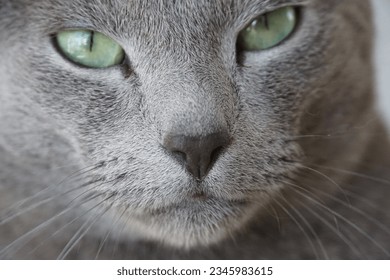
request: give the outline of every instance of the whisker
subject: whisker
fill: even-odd
[[[103,204],[106,200],[110,199],[110,197],[109,197],[98,203],[92,207],[88,209],[82,214],[72,219],[72,220],[68,222],[53,233],[47,238],[30,251],[28,254],[32,254],[33,253],[38,249],[46,243],[44,242],[46,242],[54,237],[67,227],[75,222],[85,216],[89,213]],[[91,201],[103,195],[104,194],[95,194],[95,196],[89,198],[87,202]]]
[[[344,201],[333,196],[328,194],[328,193],[319,190],[322,194],[323,195],[334,201],[335,201],[347,207],[356,213],[360,214],[362,216],[374,224],[381,229],[390,236],[390,228],[389,228],[378,220],[371,216],[366,213],[358,208],[353,206],[353,205],[345,203]]]
[[[339,225],[335,216],[335,213],[330,212],[333,216],[335,223],[336,226],[334,226],[324,218],[317,213],[310,207],[300,201],[299,200],[299,204],[303,207],[318,219],[330,228],[343,242],[347,244],[347,245],[358,257],[362,256],[362,254],[358,249],[345,235],[340,232]],[[329,208],[325,206],[326,205],[316,198],[314,198],[313,194],[304,188],[299,186],[299,185],[291,183],[285,181],[281,181],[281,182],[286,184],[294,191],[300,195],[307,199],[309,199],[312,201],[316,200],[316,205],[320,205],[324,208],[328,208],[324,210],[329,210]],[[345,203],[344,201],[340,200],[345,206],[349,207],[350,205]],[[301,190],[300,192],[296,189],[294,188],[297,188]]]
[[[101,167],[101,164],[97,164],[99,165],[95,165],[89,166],[74,172],[56,184],[47,187],[39,191],[33,195],[15,203],[6,209],[3,210],[3,213],[7,212],[11,212],[21,207],[25,204],[37,198],[41,195],[43,195],[54,189],[58,188],[63,184],[67,182],[70,182],[80,176],[84,175],[89,172],[96,170],[96,169]],[[0,224],[4,223],[5,222],[0,222]],[[1,214],[2,217],[5,214]],[[43,199],[39,199],[40,201]]]
[[[112,205],[112,203],[110,206],[105,209],[100,213],[100,212],[93,216],[88,219],[83,225],[74,235],[71,240],[67,243],[62,251],[57,258],[57,260],[62,260],[66,258],[66,257],[71,251],[78,243],[88,232],[96,222],[100,219],[111,209]],[[108,197],[99,203],[99,205],[100,205],[108,200],[112,198],[113,195]]]
[[[70,204],[78,200],[81,196],[85,195],[85,197],[88,197],[90,195],[94,195],[94,191],[93,193],[92,190],[97,189],[97,188],[105,183],[103,180],[99,179],[100,180],[92,181],[92,183],[96,183],[100,182],[100,184],[94,186],[86,190],[79,194],[75,197],[74,197],[69,201],[69,205]],[[76,188],[77,190],[80,188]],[[103,195],[102,193],[101,195]]]
[[[64,195],[67,195],[75,191],[82,189],[100,181],[101,180],[94,180],[96,181],[92,181],[88,182],[76,187],[61,193],[57,193],[54,195],[38,202],[34,204],[19,210],[19,212],[14,213],[7,217],[2,217],[0,222],[0,226],[3,226],[12,220],[23,214],[27,212],[35,209],[38,207],[48,203]]]
[[[365,174],[356,172],[333,167],[321,165],[312,164],[310,165],[314,166],[330,170],[338,172],[355,176],[361,178],[370,180],[376,182],[381,183],[386,185],[390,185],[390,181],[388,180],[375,177]]]
[[[312,135],[309,134],[305,135],[296,135],[284,138],[282,139],[287,142],[297,141],[303,139],[307,139],[318,138],[322,140],[332,140],[349,136],[349,134],[310,134]]]
[[[357,232],[363,236],[371,242],[387,256],[390,257],[390,252],[386,249],[368,234],[358,226],[357,225],[330,208],[326,206],[314,199],[310,196],[305,195],[303,192],[295,188],[290,188],[293,190],[297,193],[303,196],[317,205],[323,209],[336,216],[341,220],[342,220],[357,231]],[[294,187],[298,187],[300,186],[296,186]]]
[[[283,196],[281,196],[284,201],[298,216],[304,223],[306,226],[310,231],[315,238],[320,248],[325,259],[329,259],[329,257],[323,245],[323,244],[315,230],[314,230],[312,226],[307,220],[292,204],[282,195]]]
[[[109,231],[107,232],[104,238],[100,243],[98,250],[95,256],[95,260],[97,260],[105,244],[112,232],[115,227],[114,226],[121,220],[123,216],[129,208],[129,207],[130,206],[126,207],[119,217],[116,219],[111,223]]]
[[[377,205],[370,200],[362,197],[362,196],[351,191],[352,190],[345,189],[345,191],[348,195],[349,197],[353,198],[362,202],[366,205],[377,211],[381,210],[383,212],[381,209],[378,209]]]
[[[313,209],[301,202],[297,202],[308,211],[319,220],[331,229],[343,242],[347,244],[347,245],[353,252],[355,254],[359,257],[363,255],[362,254],[358,249],[345,235],[340,232],[337,221],[334,223],[338,226],[334,226],[324,218],[314,211]]]
[[[278,227],[279,233],[281,230],[281,221],[279,216],[278,213],[273,205],[270,205],[270,207],[273,213],[273,217],[276,219]],[[267,211],[269,210],[266,207]]]
[[[277,199],[272,199],[272,201],[273,201],[286,213],[298,227],[303,234],[310,245],[316,257],[316,259],[319,259],[319,255],[317,249],[314,244],[312,240],[306,231],[296,218],[292,215],[290,211],[283,206],[282,203],[278,202]],[[290,204],[289,206],[291,206]]]
[[[340,190],[344,197],[348,203],[349,205],[350,203],[350,201],[348,197],[345,193],[344,189],[336,182],[331,178],[325,174],[315,169],[302,165],[300,165],[300,167],[306,169],[315,173],[319,175],[324,178],[330,182],[335,186],[336,186],[338,190]]]
[[[39,233],[52,223],[65,214],[73,210],[73,207],[69,207],[70,205],[69,206],[58,213],[49,219],[42,223],[25,233],[9,244],[4,248],[0,251],[0,258],[4,259],[4,256],[9,255],[10,251],[14,253],[18,252],[19,250],[35,237],[35,235]],[[86,203],[87,203],[100,196],[102,195],[100,194],[95,197],[95,198],[91,198],[85,201],[81,201],[78,205],[72,205],[75,207],[79,207]]]
[[[359,132],[363,129],[364,129],[372,123],[377,121],[379,119],[376,117],[372,117],[357,125],[344,129],[340,128],[336,130],[318,132],[318,134],[308,134],[294,135],[287,138],[286,137],[287,141],[294,141],[295,139],[310,138],[328,138],[330,139],[341,138],[349,136],[349,137]],[[370,133],[370,136],[383,136],[387,134],[384,132],[373,132],[375,133]]]
[[[129,217],[128,215],[126,221],[122,224],[121,228],[117,231],[116,232],[115,237],[113,237],[114,243],[112,247],[111,257],[114,258],[115,256],[119,241],[120,237],[125,229],[125,228],[128,223],[130,219],[130,215]],[[128,207],[130,207],[129,205]]]

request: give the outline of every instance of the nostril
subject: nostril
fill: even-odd
[[[217,159],[221,154],[224,148],[223,146],[221,146],[217,147],[211,154],[210,159],[211,166],[212,165],[216,162]]]
[[[182,164],[185,164],[187,160],[187,155],[183,152],[176,150],[177,151],[172,151],[172,155]]]

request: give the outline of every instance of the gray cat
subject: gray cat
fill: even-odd
[[[0,0],[0,259],[94,259],[249,259],[390,259],[390,145],[385,129],[374,107],[372,55],[372,26],[369,0],[226,0],[214,1],[70,0]]]

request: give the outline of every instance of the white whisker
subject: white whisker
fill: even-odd
[[[114,229],[116,224],[121,220],[124,214],[125,214],[129,207],[126,207],[119,217],[112,222],[107,233],[105,234],[104,238],[100,243],[98,250],[95,256],[95,260],[98,259],[99,256],[103,248],[109,237]]]
[[[9,255],[10,255],[12,251],[13,254],[18,251],[35,237],[35,235],[39,233],[45,229],[48,226],[62,216],[74,209],[74,207],[79,207],[86,203],[87,203],[100,196],[102,195],[100,194],[99,194],[95,196],[97,197],[90,198],[85,201],[81,201],[79,204],[73,205],[68,205],[68,207],[59,212],[49,219],[42,223],[25,233],[9,244],[4,248],[0,251],[0,258],[4,258],[4,256]]]
[[[325,210],[342,220],[357,231],[357,232],[363,236],[368,240],[371,242],[387,256],[390,257],[390,255],[389,251],[380,244],[362,229],[354,223],[349,220],[327,206],[324,205],[311,197],[306,195],[301,191],[300,190],[295,188],[290,188],[293,190],[297,193],[300,194],[317,205],[321,208]]]
[[[66,258],[66,257],[71,251],[78,243],[88,232],[96,222],[104,216],[109,210],[112,206],[111,204],[110,206],[95,215],[91,216],[74,235],[70,241],[66,244],[64,248],[58,256],[57,258],[58,260],[62,260]],[[104,203],[103,202],[112,197],[110,197],[98,204]]]
[[[298,227],[304,235],[309,244],[313,251],[313,252],[318,260],[319,259],[319,255],[317,249],[312,240],[306,231],[296,218],[292,215],[290,211],[279,202],[278,203],[277,199],[273,199],[274,202],[285,212]]]

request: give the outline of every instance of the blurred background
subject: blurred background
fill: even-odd
[[[382,113],[385,117],[387,121],[389,128],[390,126],[390,0],[373,0],[376,24],[377,29],[376,32],[377,37],[376,46],[376,56],[375,56],[377,68],[377,78],[378,94],[379,96],[378,101],[378,105]]]

